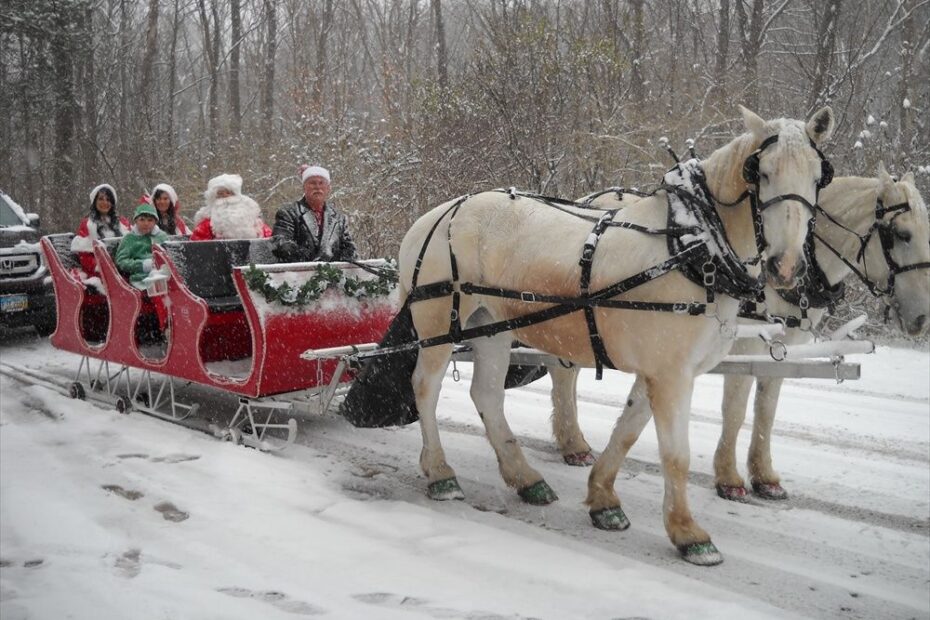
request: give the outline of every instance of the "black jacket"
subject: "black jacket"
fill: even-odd
[[[276,214],[272,240],[274,255],[282,262],[339,261],[356,259],[356,247],[348,231],[347,218],[327,203],[324,206],[322,230],[321,235],[315,216],[309,208],[304,197],[298,201],[282,206]]]

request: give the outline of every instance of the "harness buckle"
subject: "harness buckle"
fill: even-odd
[[[783,361],[787,358],[787,347],[781,340],[772,340],[769,344],[769,352],[772,359],[778,362]]]
[[[808,332],[812,331],[813,325],[812,320],[808,317],[802,317],[799,322],[799,329],[802,331]]]
[[[809,299],[806,295],[802,294],[799,299],[798,306],[803,310],[809,309],[810,305]]]
[[[459,313],[457,309],[453,308],[450,313],[450,320],[454,322],[458,321],[459,319]]]
[[[710,260],[702,264],[702,270],[704,286],[710,288],[714,286],[715,282],[716,265]]]
[[[520,297],[521,301],[528,303],[532,303],[537,301],[535,293],[527,291],[520,292]]]

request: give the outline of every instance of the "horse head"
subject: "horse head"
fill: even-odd
[[[879,187],[875,210],[875,221],[863,247],[866,272],[876,285],[876,289],[888,295],[901,329],[912,336],[919,336],[927,330],[930,305],[930,223],[926,204],[916,186],[913,173],[908,173],[897,182],[880,163],[878,171]],[[877,242],[871,239],[878,236]]]
[[[751,111],[741,106],[745,128],[751,136],[752,150],[744,160],[742,178],[753,204],[758,249],[765,252],[764,272],[773,288],[792,288],[807,270],[803,250],[809,227],[813,225],[819,191],[832,180],[832,167],[819,150],[819,146],[829,139],[834,129],[834,116],[831,108],[825,107],[816,112],[807,123],[788,119],[764,120]]]

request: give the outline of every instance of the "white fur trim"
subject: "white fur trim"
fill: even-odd
[[[200,208],[195,214],[193,222],[194,228],[202,221],[209,218],[212,209],[211,205],[207,205]]]
[[[80,236],[76,236],[72,239],[70,251],[77,253],[84,252],[93,252],[93,241],[90,237]]]
[[[142,261],[142,270],[146,273],[151,272],[153,267],[153,259],[149,258]]]
[[[208,205],[215,199],[217,193],[220,188],[225,188],[237,195],[241,195],[242,187],[242,176],[233,174],[221,174],[209,180],[206,192],[203,194]]]
[[[105,183],[97,186],[92,189],[90,193],[90,201],[92,206],[93,206],[97,195],[99,191],[107,187],[113,195],[114,201],[113,209],[115,209],[117,205],[115,204],[117,201],[117,194],[115,190],[111,185]]]
[[[152,198],[152,203],[154,206],[154,197],[156,193],[160,190],[165,191],[168,195],[170,199],[172,206],[177,206],[178,197],[176,191],[172,186],[165,183],[159,183],[152,189],[150,195]]]
[[[308,166],[303,172],[301,176],[301,182],[304,183],[309,178],[313,176],[319,176],[325,178],[326,182],[331,182],[329,170],[320,166]]]

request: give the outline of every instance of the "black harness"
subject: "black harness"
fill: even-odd
[[[875,206],[875,215],[873,223],[864,235],[860,235],[825,212],[822,213],[833,223],[859,239],[860,247],[856,257],[856,263],[862,263],[862,270],[845,258],[833,247],[817,234],[816,238],[843,262],[866,286],[875,297],[892,297],[894,293],[896,275],[918,269],[930,269],[930,262],[925,261],[902,266],[894,259],[892,252],[895,242],[894,220],[905,212],[912,210],[908,201],[886,207],[881,199],[878,199]],[[883,288],[869,276],[865,255],[868,245],[877,231],[883,255],[889,271],[886,286]],[[884,217],[890,213],[895,214],[885,222]]]
[[[471,194],[457,198],[436,221],[425,238],[414,267],[410,292],[405,304],[451,296],[450,328],[446,334],[377,350],[375,354],[384,355],[406,350],[454,343],[531,326],[582,310],[585,316],[599,379],[604,367],[614,368],[598,330],[594,311],[596,307],[635,310],[670,312],[695,316],[707,314],[719,293],[740,299],[763,300],[763,279],[750,275],[746,265],[757,262],[766,246],[761,215],[763,209],[786,200],[800,201],[815,215],[817,209],[801,196],[793,194],[780,195],[764,202],[758,200],[758,159],[763,150],[778,140],[777,135],[766,139],[744,164],[743,175],[750,187],[734,203],[719,203],[730,207],[750,197],[758,255],[747,263],[739,259],[729,242],[702,171],[696,161],[678,164],[665,178],[683,177],[686,170],[695,176],[688,188],[679,183],[666,183],[650,194],[613,187],[590,197],[581,203],[509,190],[494,190],[508,194],[511,199],[528,198],[595,224],[581,251],[579,295],[570,297],[484,286],[460,281],[457,262],[451,243],[452,221]],[[635,230],[645,234],[661,234],[668,238],[669,258],[655,266],[599,290],[590,290],[593,261],[599,239],[607,229],[616,227]],[[643,196],[650,196],[661,190],[666,191],[669,202],[668,227],[661,229],[613,220],[619,209],[603,210],[598,218],[579,213],[577,209],[597,209],[589,204],[596,196],[618,191]],[[552,304],[547,308],[516,317],[471,328],[463,328],[459,311],[462,294],[492,296],[524,302]],[[612,298],[677,269],[705,290],[706,302],[655,302],[620,300]],[[446,219],[451,272],[451,280],[419,286],[418,281],[424,256],[437,228]],[[817,149],[824,165],[823,170],[833,173],[829,163]]]

